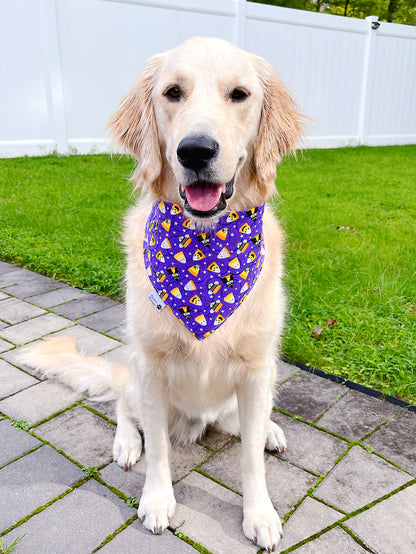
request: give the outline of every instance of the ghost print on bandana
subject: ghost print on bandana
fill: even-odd
[[[252,289],[261,271],[264,260],[263,220],[264,204],[247,211],[229,212],[220,218],[215,228],[207,232],[197,229],[193,220],[187,217],[179,205],[161,201],[155,203],[146,224],[143,247],[146,270],[155,291],[162,301],[198,340],[204,339],[221,326],[232,313],[240,306]]]

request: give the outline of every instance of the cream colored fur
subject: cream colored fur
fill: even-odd
[[[20,360],[36,369],[45,376],[51,379],[57,379],[81,394],[88,396],[100,401],[117,399],[120,395],[129,375],[127,369],[119,367],[100,358],[84,356],[78,352],[76,341],[73,337],[56,337],[31,346],[20,355]]]
[[[235,177],[235,190],[227,205],[227,211],[249,209],[266,201],[275,191],[276,164],[284,154],[293,151],[302,131],[302,118],[284,86],[268,63],[219,39],[192,39],[177,48],[150,60],[108,124],[114,140],[137,157],[139,164],[132,178],[136,186],[144,188],[141,198],[126,217],[124,238],[127,256],[127,331],[131,354],[129,368],[123,369],[101,360],[81,357],[70,339],[57,338],[36,346],[26,353],[25,362],[39,369],[44,375],[57,378],[85,395],[118,397],[118,424],[113,453],[118,463],[127,469],[140,458],[142,445],[136,422],[141,426],[146,440],[147,475],[138,513],[146,528],[160,534],[169,524],[175,505],[169,463],[170,441],[191,442],[199,438],[210,423],[230,433],[241,434],[244,511],[243,529],[247,537],[268,550],[274,550],[281,535],[281,524],[266,492],[263,447],[284,451],[286,444],[282,430],[269,419],[275,383],[277,349],[283,326],[285,307],[285,296],[282,285],[282,233],[270,208],[266,207],[264,218],[265,262],[258,281],[246,300],[218,330],[202,341],[196,340],[167,308],[159,314],[147,299],[152,287],[145,270],[142,249],[144,227],[152,204],[157,198],[182,204],[177,184],[186,184],[187,173],[178,160],[176,150],[181,139],[198,133],[213,136],[220,144],[220,152],[211,169],[214,181],[224,183]],[[242,86],[251,93],[244,102],[233,102],[229,92]],[[172,85],[178,86],[182,94],[180,103],[166,100],[165,90]],[[197,220],[197,224],[210,227],[216,223],[214,216],[208,223]]]

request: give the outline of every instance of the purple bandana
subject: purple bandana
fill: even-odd
[[[184,214],[182,209],[179,205],[161,201],[154,204],[146,224],[144,243],[144,257],[146,269],[155,292],[148,297],[159,312],[166,304],[192,334],[199,340],[207,337],[223,323],[238,307],[245,299],[253,287],[260,273],[264,260],[264,240],[262,236],[264,205],[246,211],[230,212],[220,218],[216,227],[207,232],[196,229],[194,222]]]

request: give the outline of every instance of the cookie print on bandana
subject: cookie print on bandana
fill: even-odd
[[[146,270],[155,291],[174,314],[198,340],[204,339],[221,326],[232,313],[240,306],[252,289],[261,271],[264,259],[263,218],[265,204],[247,211],[229,212],[220,218],[216,227],[207,233],[196,228],[194,221],[186,216],[179,205],[161,201],[155,203],[146,224],[143,248]]]

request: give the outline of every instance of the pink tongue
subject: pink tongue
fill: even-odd
[[[206,185],[194,185],[186,187],[186,195],[188,203],[194,210],[203,211],[209,211],[215,207],[219,201],[221,192],[221,185],[216,186]]]

